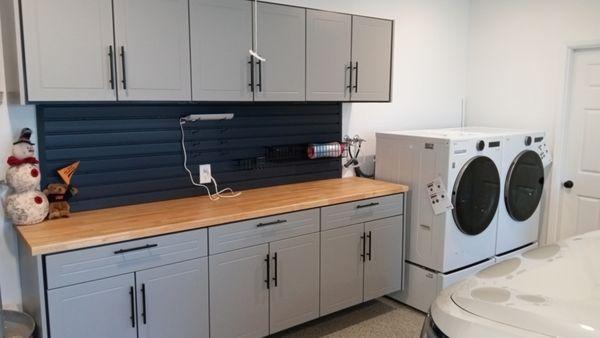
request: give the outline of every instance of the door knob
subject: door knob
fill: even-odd
[[[569,180],[565,182],[564,181],[563,186],[568,189],[569,189],[573,188],[574,184],[573,181]]]

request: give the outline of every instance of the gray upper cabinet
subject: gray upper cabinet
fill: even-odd
[[[307,10],[306,65],[306,101],[350,101],[350,74],[352,27],[352,16],[344,14],[314,10]]]
[[[28,0],[21,2],[28,101],[115,101],[116,95],[111,85],[112,74],[110,52],[113,47],[112,0]]]
[[[205,257],[199,259],[187,261],[146,270],[136,273],[139,334],[139,338],[182,337],[209,338],[208,281],[208,261]]]
[[[353,16],[352,21],[352,58],[353,64],[352,95],[351,101],[390,101],[391,62],[392,50],[392,21],[358,16]]]
[[[306,10],[302,8],[264,3],[258,3],[258,50],[261,55],[266,58],[266,62],[255,62],[255,101],[305,101],[305,42]]]
[[[249,51],[252,47],[252,5],[250,1],[230,0],[190,0],[190,12],[191,24],[190,29],[191,45],[193,101],[252,101],[253,97],[250,74],[251,68]]]
[[[188,0],[115,0],[114,5],[116,50],[118,75],[118,100],[123,101],[146,101],[150,100],[161,101],[191,101]]]
[[[135,296],[134,292],[135,284],[134,273],[114,277],[48,291],[48,310],[50,325],[50,337],[69,338],[137,338],[137,322],[135,314]]]

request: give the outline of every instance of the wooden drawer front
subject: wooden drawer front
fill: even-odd
[[[209,251],[211,255],[251,246],[319,231],[319,209],[309,210],[291,213],[272,216],[218,226],[209,229]]]
[[[126,242],[97,247],[50,255],[46,257],[47,280],[49,289],[122,274],[196,258],[207,256],[207,229],[202,229]]]
[[[361,223],[374,220],[403,214],[404,194],[397,194],[376,198],[368,199],[321,208],[321,230],[326,230],[354,224]]]

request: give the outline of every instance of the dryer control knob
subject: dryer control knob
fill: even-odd
[[[484,150],[485,146],[485,142],[482,140],[481,140],[477,143],[476,148],[479,152],[480,151]]]
[[[531,136],[527,136],[525,139],[525,144],[526,146],[530,146],[532,143],[532,138]]]

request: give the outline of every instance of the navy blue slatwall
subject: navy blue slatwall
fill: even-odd
[[[71,200],[72,210],[78,211],[192,196],[204,193],[203,188],[192,187],[182,165],[183,159],[180,142],[179,117],[190,114],[235,113],[235,118],[227,121],[204,121],[185,124],[188,166],[197,177],[199,164],[209,163],[220,188],[231,187],[237,190],[314,180],[341,177],[340,159],[309,160],[306,156],[307,143],[336,141],[341,139],[341,103],[327,104],[154,105],[40,105],[37,112],[41,168],[44,174],[43,185],[60,180],[54,171],[77,160],[82,162],[71,183],[79,189],[79,194]]]

